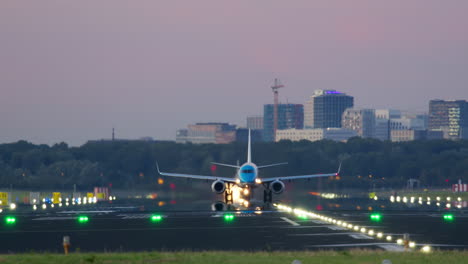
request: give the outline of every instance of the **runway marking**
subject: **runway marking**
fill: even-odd
[[[76,217],[72,217],[69,216],[65,217],[42,217],[31,219],[34,221],[39,221],[56,220],[63,220],[76,219]]]
[[[311,222],[313,222],[317,224],[329,224],[329,223],[324,221],[318,220],[311,220]]]
[[[281,219],[289,223],[294,226],[300,226],[300,224],[297,224],[299,223],[293,221],[288,218],[284,217],[280,217]]]
[[[120,219],[139,219],[148,218],[152,215],[150,214],[122,214],[120,215],[116,215],[119,216],[123,217]]]
[[[349,236],[355,239],[373,239],[375,238],[362,234],[353,234],[349,235]]]
[[[378,245],[378,247],[385,249],[387,251],[399,252],[403,252],[405,251],[404,247],[399,245],[390,244],[388,245]]]
[[[319,233],[303,234],[287,234],[287,236],[323,236],[338,235],[336,236],[343,235],[351,235],[356,233],[350,233],[342,232],[340,233]]]
[[[356,243],[354,244],[336,244],[316,245],[305,245],[304,247],[308,248],[312,248],[331,247],[354,247],[373,246],[378,246],[384,248],[381,246],[392,246],[392,249],[395,249],[397,247],[401,247],[401,246],[393,244],[394,243]],[[390,251],[390,247],[386,248],[383,249]]]
[[[95,210],[92,210],[88,211],[61,211],[57,213],[64,214],[73,214],[71,213],[75,214],[90,213],[114,213],[115,211],[110,210],[104,211],[106,210],[101,211]]]
[[[325,226],[329,229],[334,230],[348,230],[348,229],[343,227],[337,226]]]

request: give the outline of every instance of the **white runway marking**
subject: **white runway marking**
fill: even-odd
[[[76,219],[76,217],[42,217],[33,219],[32,220],[38,221],[55,220],[63,220]]]
[[[285,217],[281,217],[281,219],[289,223],[294,226],[298,226],[301,224],[298,224],[298,223],[291,220]]]
[[[287,234],[287,236],[333,236],[348,235],[352,235],[356,233],[350,233],[342,232],[340,233],[315,233],[297,234]]]
[[[385,249],[387,251],[401,252],[405,251],[403,246],[391,244],[387,244],[389,245],[377,245],[381,248]]]
[[[353,234],[349,236],[353,238],[356,239],[373,239],[375,238],[362,234]]]
[[[329,224],[329,223],[324,221],[318,220],[312,220],[310,221],[318,224]]]
[[[332,230],[349,230],[345,228],[344,227],[336,226],[325,226],[328,228]]]
[[[333,248],[334,247],[354,247],[373,246],[377,246],[382,248],[388,251],[397,251],[404,248],[402,246],[396,245],[392,243],[357,243],[353,244],[337,244],[317,245],[307,245],[304,247],[309,248],[316,248],[321,247],[319,248],[329,247]]]

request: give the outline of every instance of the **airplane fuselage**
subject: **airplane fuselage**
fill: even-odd
[[[257,166],[253,163],[251,163],[247,162],[242,165],[238,171],[238,177],[240,181],[240,183],[254,183],[256,178],[257,178],[258,170]]]

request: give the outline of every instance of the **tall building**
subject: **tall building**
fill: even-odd
[[[375,112],[375,131],[374,138],[384,141],[386,140],[390,140],[390,120],[393,119],[401,118],[401,113],[399,110],[389,109],[376,109]]]
[[[305,128],[322,128],[341,127],[342,115],[345,109],[354,107],[354,98],[336,90],[316,90],[309,100],[305,103],[304,110],[304,122]]]
[[[440,130],[444,132],[444,137],[452,139],[468,139],[468,102],[464,100],[456,100],[451,101],[439,100],[431,100],[429,103],[429,115],[428,126],[430,130]]]
[[[257,130],[262,130],[263,128],[263,116],[259,115],[257,116],[248,116],[247,119],[247,127],[248,129]]]
[[[278,130],[291,128],[302,129],[304,126],[304,108],[302,104],[278,104]],[[274,141],[274,137],[273,132],[274,128],[273,124],[274,120],[274,104],[264,104],[263,127],[263,137],[264,141]]]
[[[349,108],[344,111],[342,118],[342,128],[350,129],[356,131],[358,136],[366,138],[370,138],[375,136],[375,126],[376,128],[375,119],[375,109],[363,109]]]

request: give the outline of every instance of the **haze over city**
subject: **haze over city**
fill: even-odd
[[[246,116],[262,114],[263,104],[274,102],[270,87],[277,76],[287,86],[280,91],[280,102],[304,103],[315,89],[337,89],[355,97],[355,106],[378,108],[391,108],[427,112],[429,99],[468,99],[468,37],[466,33],[468,2],[462,1],[443,2],[432,0],[404,1],[281,1],[158,1],[27,1],[5,0],[0,5],[0,121],[1,125],[0,143],[26,140],[35,143],[51,144],[63,141],[71,145],[80,145],[91,139],[110,138],[113,126],[119,138],[136,138],[150,136],[156,139],[174,139],[176,130],[190,123],[218,121],[244,125]]]

